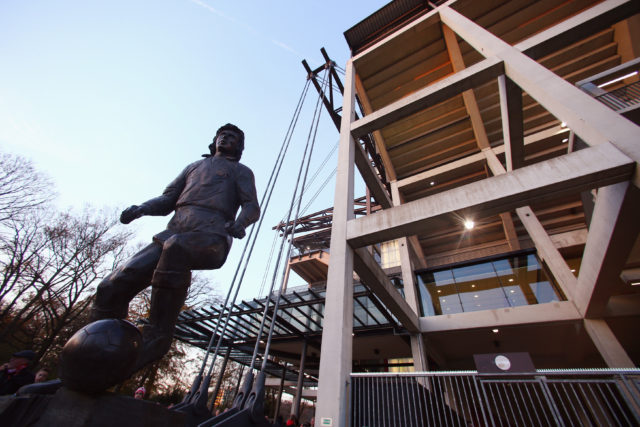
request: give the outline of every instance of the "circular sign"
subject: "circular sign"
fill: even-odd
[[[494,361],[497,367],[502,370],[505,371],[509,370],[511,366],[511,362],[510,361],[507,357],[502,355],[499,355],[495,357]]]

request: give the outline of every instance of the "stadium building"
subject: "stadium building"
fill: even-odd
[[[334,207],[297,220],[296,252],[288,267],[309,283],[306,287],[282,292],[269,367],[273,387],[291,387],[298,398],[317,399],[316,425],[364,425],[365,399],[374,401],[372,412],[390,420],[452,418],[443,424],[496,422],[496,403],[472,403],[466,396],[474,388],[518,407],[522,418],[504,416],[505,422],[525,422],[531,408],[502,389],[492,392],[475,378],[493,362],[508,375],[529,370],[536,385],[543,370],[579,370],[630,369],[640,364],[640,241],[640,176],[636,166],[640,158],[640,1],[544,0],[461,0],[441,1],[395,0],[344,32],[352,54],[343,77],[332,77],[343,92],[342,105],[333,105],[333,96],[324,100],[340,132]],[[627,377],[605,377],[619,391],[569,398],[546,383],[545,397],[556,403],[533,406],[562,420],[562,407],[575,407],[575,419],[609,420],[613,416],[638,422],[638,381],[621,391]],[[257,315],[272,299],[253,299],[232,307],[233,332],[225,337],[228,358],[246,364],[256,339]],[[181,314],[178,337],[197,346],[207,345],[219,308]],[[436,372],[465,370],[471,377],[411,376],[411,372]],[[366,383],[373,399],[354,385],[376,375],[383,372],[386,383]],[[353,176],[359,172],[367,187],[367,197],[356,199]],[[396,415],[381,415],[380,401],[394,400]],[[623,402],[621,409],[593,409],[596,401]],[[519,376],[522,397],[540,390]],[[441,408],[430,414],[415,402],[430,399]],[[318,70],[307,70],[316,84]],[[290,224],[279,224],[281,231],[290,232]],[[404,395],[403,383],[414,391]]]

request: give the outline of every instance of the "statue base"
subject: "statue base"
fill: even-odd
[[[7,426],[23,426],[46,427],[54,426],[77,427],[140,427],[144,426],[165,427],[184,427],[186,420],[185,414],[173,411],[153,402],[135,399],[130,397],[107,393],[96,395],[89,395],[76,392],[63,387],[53,395],[12,396],[0,397],[0,425]]]

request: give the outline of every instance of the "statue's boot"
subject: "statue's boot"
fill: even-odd
[[[145,283],[145,281],[140,281],[138,277],[123,275],[120,269],[116,271],[101,281],[97,288],[95,299],[92,305],[89,317],[89,323],[105,319],[125,319],[128,314],[128,309],[130,298],[120,290],[126,288],[139,288],[138,282]],[[149,283],[147,278],[146,283]]]
[[[134,369],[136,371],[147,365],[160,359],[169,351],[172,341],[176,321],[185,301],[191,280],[191,272],[168,271],[156,270],[153,275],[152,286],[151,305],[149,323],[142,327],[143,342],[141,351]]]

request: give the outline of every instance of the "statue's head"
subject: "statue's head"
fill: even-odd
[[[214,138],[209,147],[211,155],[213,156],[218,152],[232,157],[239,161],[242,155],[244,148],[244,132],[235,125],[228,123],[218,129]]]

